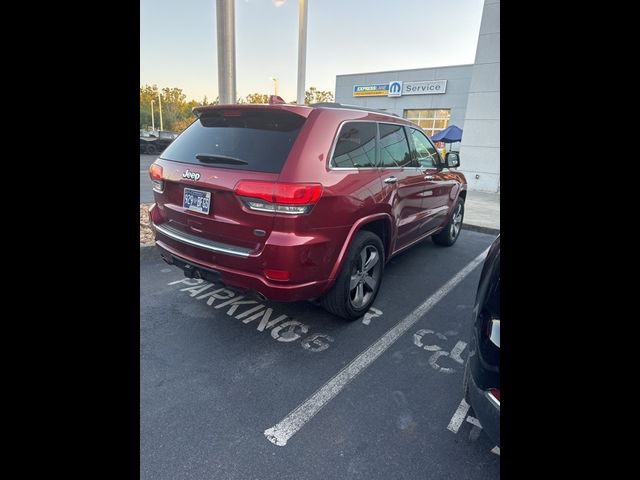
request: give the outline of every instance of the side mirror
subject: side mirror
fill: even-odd
[[[459,166],[460,164],[460,160],[459,153],[457,152],[447,152],[445,156],[445,166],[448,168],[455,168]]]

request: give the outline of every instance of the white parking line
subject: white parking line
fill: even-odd
[[[454,433],[457,433],[465,418],[470,407],[464,399],[462,399],[456,411],[450,421],[448,425],[447,429]]]
[[[466,421],[479,428],[483,428],[478,419],[474,417],[470,416],[469,415],[466,419]]]
[[[373,362],[444,297],[483,261],[489,249],[487,248],[430,297],[359,355],[300,405],[293,410],[283,419],[275,425],[265,430],[264,434],[269,441],[278,446],[284,446],[290,438],[314,416],[352,380]]]

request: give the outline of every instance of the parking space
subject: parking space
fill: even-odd
[[[499,478],[499,455],[462,401],[462,359],[466,358],[472,308],[481,268],[478,257],[491,243],[495,236],[463,230],[455,246],[446,249],[425,241],[393,259],[386,268],[383,284],[373,309],[361,319],[351,323],[333,316],[309,302],[284,303],[264,302],[216,284],[184,278],[181,271],[164,263],[153,251],[141,257],[141,313],[140,336],[141,368],[141,478],[309,479],[340,478],[456,478]]]

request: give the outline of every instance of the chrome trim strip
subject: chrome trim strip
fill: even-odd
[[[499,400],[489,391],[487,391],[486,394],[487,397],[494,406],[499,410],[500,410],[500,400]]]
[[[232,255],[246,258],[250,256],[251,250],[241,247],[224,244],[217,242],[203,239],[177,230],[167,226],[152,224],[156,230],[170,238],[183,243],[210,251]]]

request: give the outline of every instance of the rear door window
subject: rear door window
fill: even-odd
[[[379,123],[380,141],[380,150],[382,167],[398,167],[415,166],[412,159],[405,131],[402,125]]]
[[[293,145],[306,119],[293,113],[281,110],[235,109],[231,108],[205,112],[162,152],[161,158],[180,162],[234,169],[275,173],[280,172]],[[199,160],[196,155],[200,156],[205,160]]]
[[[330,165],[335,168],[364,168],[376,166],[376,122],[346,122],[341,129],[336,144]]]

